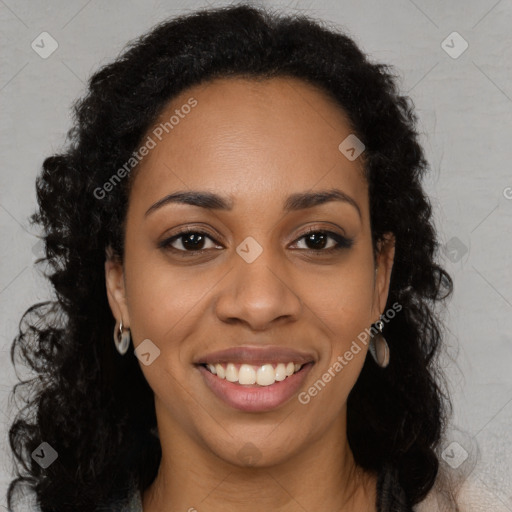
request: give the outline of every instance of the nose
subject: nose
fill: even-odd
[[[298,320],[302,307],[302,301],[295,290],[289,274],[284,270],[283,265],[276,265],[276,260],[271,258],[269,250],[264,250],[260,256],[252,263],[248,263],[238,256],[235,257],[235,266],[227,276],[221,291],[215,302],[215,310],[218,318],[225,323],[240,323],[244,324],[254,331],[261,331],[269,329],[279,322],[292,322]]]

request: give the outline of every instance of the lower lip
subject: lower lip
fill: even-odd
[[[198,367],[207,385],[214,394],[228,405],[236,409],[246,412],[263,412],[272,410],[284,404],[296,393],[303,383],[314,363],[312,362],[306,364],[296,373],[282,381],[276,382],[269,386],[247,386],[234,383],[221,379],[214,375],[201,364]]]

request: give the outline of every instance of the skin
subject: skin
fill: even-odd
[[[366,356],[366,346],[305,406],[295,398],[267,413],[245,413],[229,407],[212,394],[193,362],[200,355],[234,346],[283,345],[313,354],[316,361],[300,391],[306,391],[348,350],[354,339],[384,313],[394,255],[394,238],[390,233],[379,247],[374,261],[369,212],[368,186],[362,175],[362,156],[350,162],[337,147],[352,132],[344,112],[318,88],[296,79],[280,77],[262,81],[223,77],[191,88],[172,100],[159,119],[164,122],[192,96],[199,102],[146,156],[136,170],[129,198],[124,263],[108,256],[105,266],[107,293],[113,316],[130,329],[134,347],[149,338],[160,350],[160,356],[142,370],[155,395],[155,405],[163,458],[155,481],[143,494],[144,512],[182,511],[258,511],[270,509],[285,512],[320,510],[370,511],[375,509],[376,477],[356,467],[346,436],[346,400],[359,375]],[[190,205],[171,203],[144,216],[149,207],[172,191],[207,190],[233,199],[232,211],[210,210]],[[356,202],[362,215],[348,202],[334,201],[284,214],[282,205],[289,194],[330,189],[341,190]],[[174,250],[158,248],[158,242],[176,234],[178,226],[197,228],[212,237],[204,242],[202,255],[180,257],[186,250],[184,238],[173,241]],[[318,250],[303,237],[307,227],[329,230],[354,239],[353,245],[325,256],[319,253],[336,244],[330,237]],[[264,248],[260,256],[249,265],[235,249],[249,235]],[[249,441],[260,458],[250,463],[237,454]]]

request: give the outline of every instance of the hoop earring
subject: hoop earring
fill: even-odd
[[[379,332],[374,335],[372,335],[369,346],[369,350],[373,358],[379,367],[384,368],[388,366],[390,358],[390,352],[388,344],[382,333],[383,325],[382,320],[379,320],[374,323],[379,331]]]
[[[126,354],[130,344],[131,340],[131,336],[129,328],[123,329],[123,324],[121,319],[119,329],[115,328],[114,331],[114,340],[116,348],[121,355]]]

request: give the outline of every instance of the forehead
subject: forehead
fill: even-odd
[[[267,79],[230,78],[217,79],[194,86],[184,91],[170,101],[143,140],[152,140],[152,148],[137,167],[132,195],[144,195],[146,202],[158,200],[163,194],[179,189],[204,189],[247,200],[251,198],[259,203],[283,190],[286,194],[320,188],[336,187],[365,203],[366,183],[362,174],[362,158],[350,162],[337,148],[352,132],[348,118],[342,109],[319,88],[296,78],[283,77]]]

